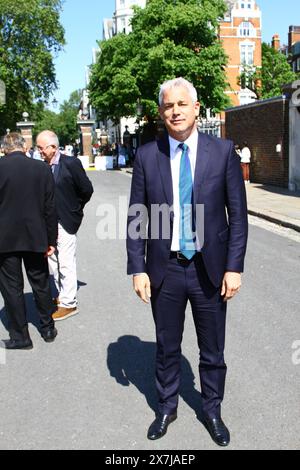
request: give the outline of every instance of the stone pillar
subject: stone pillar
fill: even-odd
[[[289,105],[289,189],[292,191],[300,190],[300,80],[296,80],[292,86],[291,95],[291,99]]]
[[[18,122],[17,124],[17,128],[21,133],[21,134],[25,140],[27,148],[28,151],[32,146],[33,148],[32,130],[35,124],[36,123],[32,122],[25,121],[23,122]]]
[[[77,121],[77,125],[78,125],[81,133],[82,141],[83,156],[88,156],[90,165],[93,163],[92,142],[92,137],[93,127],[96,121],[92,120],[79,120],[81,121]]]

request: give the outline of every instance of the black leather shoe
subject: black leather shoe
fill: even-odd
[[[10,340],[5,340],[1,342],[3,343],[5,349],[13,350],[14,349],[18,349],[29,350],[33,348],[33,345],[31,340],[30,339],[28,340],[20,341],[12,339],[8,339]]]
[[[52,328],[47,331],[42,333],[41,335],[45,342],[49,343],[54,341],[57,335],[57,330],[56,328]]]
[[[221,418],[204,418],[204,424],[211,436],[215,443],[220,446],[228,446],[230,442],[230,434],[228,429],[225,425]]]
[[[177,414],[167,415],[157,414],[156,418],[154,421],[150,426],[148,431],[147,438],[151,440],[156,440],[162,437],[166,434],[169,424],[173,422],[177,417]]]

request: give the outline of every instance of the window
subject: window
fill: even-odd
[[[239,36],[244,37],[256,37],[256,31],[254,27],[251,22],[242,22],[239,27]]]
[[[120,20],[120,32],[122,32],[126,33],[126,21],[124,17],[123,16]]]
[[[240,48],[241,52],[241,64],[246,65],[253,65],[254,63],[254,46],[250,44],[241,44]]]
[[[243,9],[252,9],[253,7],[253,2],[250,0],[247,1],[247,0],[243,1],[240,4],[240,8]]]

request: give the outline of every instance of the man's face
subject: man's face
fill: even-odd
[[[196,119],[199,115],[200,107],[200,102],[193,103],[192,99],[187,89],[183,86],[177,86],[164,91],[162,104],[159,108],[160,115],[164,122],[170,136],[179,141],[183,141],[187,139],[196,128]]]
[[[39,151],[43,159],[50,163],[52,159],[55,155],[57,151],[57,147],[54,145],[49,145],[48,140],[46,137],[39,137],[37,140],[36,144]]]

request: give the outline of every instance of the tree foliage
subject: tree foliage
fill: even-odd
[[[292,70],[285,55],[263,42],[262,47],[262,69],[257,69],[254,73],[251,67],[246,67],[240,77],[240,83],[244,86],[253,91],[258,99],[265,99],[274,97],[282,94],[282,85],[293,82],[297,79],[297,75]]]
[[[77,119],[78,111],[82,94],[82,90],[77,90],[72,92],[68,100],[65,100],[60,107],[60,112],[56,113],[47,109],[40,110],[36,111],[35,126],[33,130],[34,134],[34,137],[40,132],[47,129],[53,131],[58,135],[61,147],[71,143],[74,143],[79,136],[79,131],[77,125]]]
[[[23,111],[31,112],[34,108],[33,101],[46,100],[56,87],[55,71],[53,57],[61,49],[65,42],[64,37],[64,30],[60,22],[61,0],[0,0],[0,79],[5,83],[7,96],[6,105],[0,108],[0,128],[6,127],[15,128],[16,121],[20,119]]]
[[[220,43],[217,38],[218,19],[223,16],[226,8],[223,0],[149,0],[145,9],[135,7],[135,14],[132,20],[132,31],[129,35],[121,34],[99,44],[101,50],[96,64],[92,66],[89,91],[90,100],[99,113],[101,118],[110,118],[115,121],[124,116],[135,115],[137,99],[141,99],[145,115],[151,118],[156,117],[159,86],[164,80],[182,76],[193,82],[198,92],[202,105],[216,111],[223,109],[228,103],[228,99],[224,93],[226,86],[225,68],[227,59]]]

